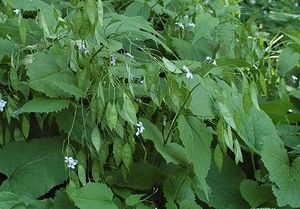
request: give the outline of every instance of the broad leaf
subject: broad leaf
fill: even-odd
[[[22,142],[11,143],[0,150],[0,172],[6,175],[7,178],[0,187],[0,191],[10,191],[14,193],[22,195],[25,194],[31,195],[35,197],[39,197],[47,192],[53,187],[64,182],[66,180],[66,176],[63,157],[61,153],[62,147],[61,141],[53,138],[51,139],[38,139],[30,141],[30,143]]]
[[[71,189],[67,190],[67,192],[69,196],[80,209],[117,209],[117,206],[113,203],[112,198],[113,200],[113,194],[111,190],[106,184],[96,183],[89,183],[84,186],[84,187],[77,189]]]
[[[17,114],[26,113],[43,113],[58,112],[68,107],[70,103],[70,101],[61,99],[54,99],[37,97],[33,99],[24,104],[21,108],[16,111],[15,112],[16,116]]]
[[[290,47],[286,47],[288,48],[283,49],[280,54],[279,56],[278,63],[279,72],[282,74],[286,73],[295,67],[299,62],[300,56],[299,52],[298,52],[294,49]]]
[[[295,208],[300,206],[300,198],[299,200],[300,192],[300,156],[290,162],[287,152],[284,148],[284,144],[278,136],[274,134],[273,136],[267,136],[263,138],[263,147],[261,155],[263,163],[269,172],[270,179],[274,184],[272,188],[273,192],[276,197],[279,207],[288,205]]]
[[[180,116],[178,120],[178,127],[180,134],[180,138],[185,148],[185,153],[188,159],[193,165],[195,173],[200,182],[200,187],[204,192],[207,197],[209,192],[209,187],[207,184],[206,179],[211,162],[211,155],[210,146],[212,139],[212,135],[208,131],[208,130],[203,122],[195,117],[188,117]]]

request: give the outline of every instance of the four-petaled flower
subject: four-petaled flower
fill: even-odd
[[[65,156],[65,162],[67,163],[67,167],[73,169],[75,169],[75,167],[78,163],[78,161],[72,157],[69,157]]]
[[[137,129],[136,136],[139,136],[142,132],[143,134],[143,132],[145,129],[142,123],[143,122],[138,122],[140,123],[137,123],[136,127],[137,125]]]
[[[298,77],[294,75],[291,76],[291,80],[294,84],[295,83],[298,81]]]
[[[117,61],[115,56],[111,56],[110,63],[112,65],[116,65],[116,61]]]
[[[217,66],[216,60],[212,58],[209,56],[208,55],[205,59],[206,61],[216,66]]]
[[[0,112],[2,112],[3,111],[5,106],[7,103],[7,102],[1,99],[0,102]]]
[[[193,79],[193,75],[190,71],[189,68],[184,65],[182,69],[186,72],[186,78],[191,79]]]
[[[17,16],[20,12],[20,10],[18,9],[14,9],[13,11]]]

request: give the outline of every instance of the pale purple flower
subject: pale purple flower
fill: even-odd
[[[137,123],[136,127],[137,125],[137,129],[136,136],[139,136],[142,132],[143,134],[143,132],[145,129],[142,123],[143,122],[138,122],[140,123]]]
[[[88,54],[89,52],[89,50],[83,41],[79,40],[77,40],[76,43],[79,49],[80,50],[84,52],[84,54]]]
[[[7,103],[7,102],[1,99],[0,102],[0,112],[2,112],[3,111],[5,106]]]
[[[78,163],[78,161],[72,157],[69,157],[65,156],[65,162],[67,163],[67,167],[73,169],[75,169],[75,167]]]

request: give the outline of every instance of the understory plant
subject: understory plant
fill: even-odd
[[[300,143],[298,122],[300,118],[299,62],[300,50],[299,16],[296,1],[272,5],[272,1],[200,0],[171,1],[147,0],[126,1],[76,0],[1,0],[0,9],[0,209],[156,209],[185,209],[208,208],[225,209],[258,208],[300,208]],[[259,13],[262,6],[265,12]]]

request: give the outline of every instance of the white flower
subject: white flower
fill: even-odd
[[[212,58],[209,56],[208,55],[205,59],[207,62],[216,66],[217,66],[216,60]]]
[[[256,2],[256,0],[250,0],[251,5],[252,4],[255,4]]]
[[[186,78],[191,79],[193,79],[193,75],[190,71],[189,68],[184,65],[183,68],[183,69],[186,73]]]
[[[180,22],[177,22],[174,24],[183,29],[184,29],[184,24]]]
[[[204,3],[204,4],[208,4],[209,2],[209,0],[205,0]]]
[[[7,102],[1,99],[0,102],[0,112],[2,112],[3,111],[5,106],[7,103]]]
[[[136,126],[137,126],[137,129],[136,136],[139,136],[142,132],[143,134],[143,132],[145,129],[142,123],[143,122],[139,122]]]
[[[17,16],[20,12],[20,10],[18,9],[14,9],[13,11]]]
[[[288,109],[288,112],[291,113],[294,111],[292,109]]]
[[[167,116],[165,115],[163,115],[163,126],[166,126],[167,122]]]
[[[272,2],[272,0],[268,0],[268,3],[271,4]]]
[[[184,15],[183,17],[184,19],[188,19],[190,17],[188,15]]]
[[[134,56],[127,52],[123,54],[125,55],[125,56],[131,59],[134,59]]]
[[[291,76],[291,80],[294,84],[295,83],[298,81],[298,77],[294,75]]]
[[[73,169],[75,169],[75,167],[78,163],[79,162],[72,157],[69,157],[65,156],[65,162],[67,163],[67,167]]]
[[[80,50],[84,52],[84,54],[88,54],[89,52],[89,50],[83,41],[79,40],[77,40],[76,43],[79,49]]]
[[[294,5],[296,6],[294,7],[298,7],[299,5],[299,3],[297,1]]]
[[[191,27],[195,27],[195,24],[191,22],[187,24],[189,25],[187,26]]]
[[[115,56],[111,56],[110,63],[112,65],[116,65],[116,61],[117,61]]]

